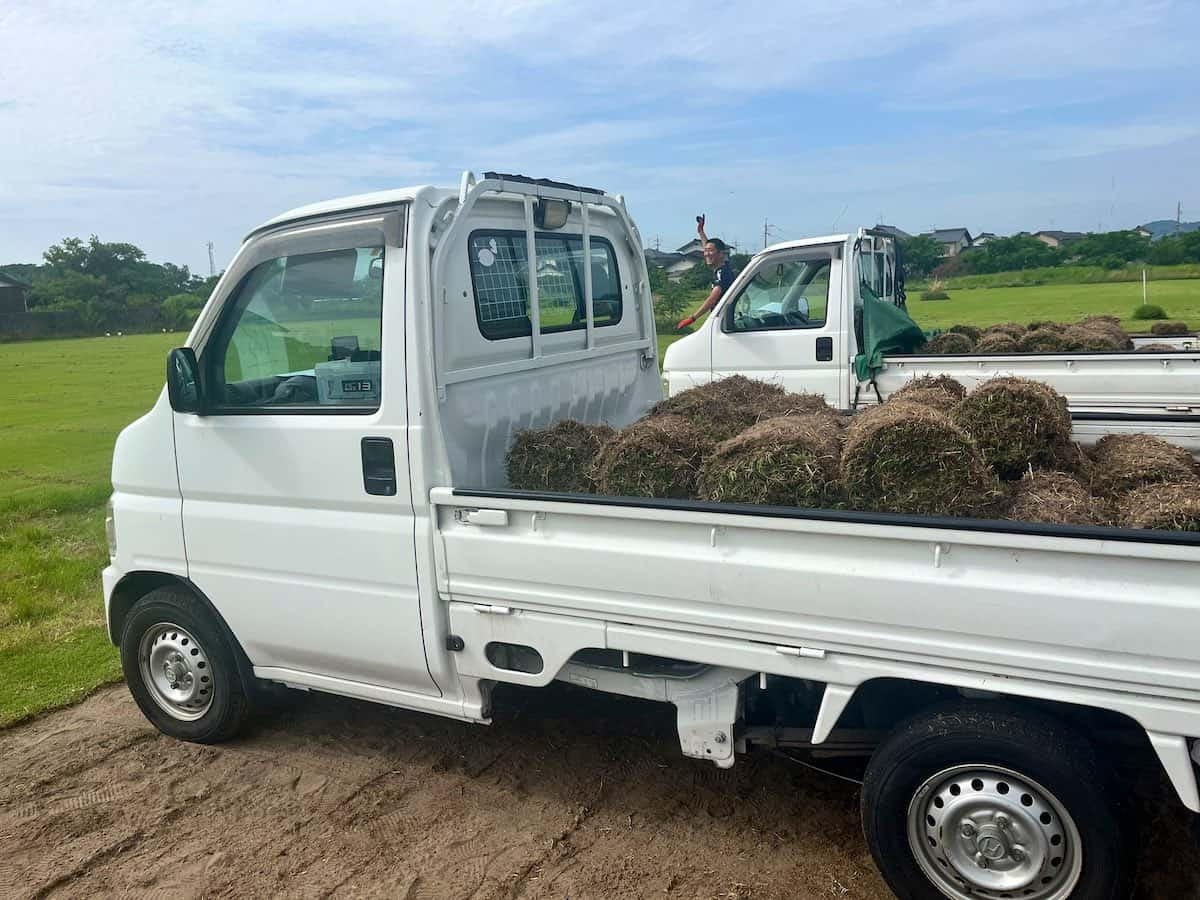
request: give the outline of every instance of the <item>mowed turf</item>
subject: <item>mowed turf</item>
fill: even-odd
[[[1028,323],[1039,320],[1074,322],[1087,315],[1102,314],[1119,316],[1124,329],[1131,332],[1148,331],[1153,322],[1133,319],[1133,311],[1142,303],[1142,285],[1138,282],[1098,284],[1064,284],[1009,288],[949,289],[949,299],[941,301],[921,301],[916,290],[910,292],[907,306],[910,314],[921,327],[927,330],[961,324],[984,326],[1004,322]],[[1200,329],[1200,279],[1149,282],[1147,294],[1148,302],[1162,307],[1171,320],[1186,321],[1192,330]]]
[[[164,384],[166,350],[183,342],[183,334],[0,344],[0,592],[0,725],[9,724],[44,709],[72,702],[98,685],[119,677],[118,656],[105,634],[100,572],[107,562],[103,520],[105,502],[111,490],[109,478],[113,444],[120,429],[149,409]]]

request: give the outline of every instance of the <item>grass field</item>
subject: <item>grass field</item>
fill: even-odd
[[[1075,321],[1088,314],[1109,314],[1121,317],[1123,327],[1130,331],[1148,331],[1152,323],[1132,319],[1133,310],[1141,303],[1142,291],[1140,283],[1066,284],[1026,287],[949,290],[950,299],[943,301],[921,301],[916,291],[909,294],[908,312],[926,330],[958,324],[985,325],[1014,321],[1025,325],[1034,320]],[[1200,328],[1200,279],[1150,282],[1147,300],[1164,308],[1170,319],[1186,321],[1193,330]]]
[[[107,562],[103,525],[104,505],[110,492],[109,473],[113,441],[121,428],[150,408],[164,381],[165,351],[183,341],[183,335],[154,335],[79,340],[0,344],[0,584],[0,726],[45,709],[71,702],[96,686],[119,677],[118,657],[105,635],[99,572]]]
[[[114,338],[0,344],[0,582],[0,727],[52,706],[69,703],[100,684],[119,677],[118,659],[104,632],[99,574],[107,559],[103,531],[103,506],[110,492],[109,473],[113,441],[121,428],[150,408],[163,384],[166,350],[180,343],[184,336],[155,334]],[[1121,315],[1127,328],[1142,325],[1128,318],[1140,299],[1140,283],[952,290],[948,301],[923,302],[913,298],[908,308],[926,330],[958,323],[984,325],[1005,321],[1028,322],[1035,319],[1074,320],[1091,312]],[[1200,279],[1152,283],[1150,299],[1195,328],[1200,327]],[[666,330],[657,338],[660,353],[679,336]],[[693,311],[704,298],[701,290],[688,308]]]
[[[1037,320],[1072,322],[1091,314],[1118,315],[1128,331],[1148,331],[1152,322],[1135,320],[1132,316],[1134,309],[1141,304],[1142,290],[1140,282],[1095,284],[1057,284],[1022,287],[996,287],[969,289],[948,289],[950,299],[942,301],[921,301],[917,289],[909,290],[908,311],[917,323],[927,331],[959,324],[984,326],[1004,322],[1028,323]],[[1200,329],[1200,278],[1150,282],[1147,301],[1162,306],[1170,319],[1186,321],[1193,330]],[[706,291],[693,291],[686,308],[689,313],[698,308],[706,295]],[[659,338],[667,337],[673,340],[678,337],[666,332]]]

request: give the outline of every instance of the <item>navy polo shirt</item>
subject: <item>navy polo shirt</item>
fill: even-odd
[[[723,295],[727,291],[734,279],[734,275],[727,259],[713,271],[712,287],[720,287]]]

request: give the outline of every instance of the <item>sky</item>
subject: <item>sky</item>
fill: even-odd
[[[1176,215],[1200,220],[1200,2],[1078,0],[785,2],[673,3],[452,2],[255,2],[251,0],[74,2],[4,0],[0,19],[0,263],[37,262],[47,246],[70,235],[136,243],[155,261],[170,260],[207,275],[209,240],[222,269],[250,228],[289,208],[333,197],[413,184],[456,186],[463,169],[520,172],[622,192],[648,246],[672,249],[694,235],[694,215],[707,213],[710,233],[756,251],[768,221],[770,242],[885,222],[912,232],[958,226],[1000,233],[1039,229],[1110,230]]]

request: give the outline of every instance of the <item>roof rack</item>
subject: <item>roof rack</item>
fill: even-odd
[[[575,185],[549,179],[537,179],[523,175],[492,172],[485,172],[483,178],[516,183],[601,195],[605,194],[605,190]]]

